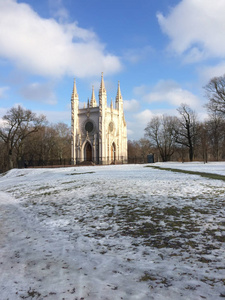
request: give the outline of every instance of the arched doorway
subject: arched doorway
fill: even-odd
[[[111,146],[111,159],[112,163],[115,163],[116,157],[116,147],[114,141],[113,144]]]
[[[92,161],[92,147],[90,143],[88,142],[87,141],[85,148],[85,153],[86,161]]]

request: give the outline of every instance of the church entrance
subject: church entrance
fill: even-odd
[[[111,163],[115,163],[116,157],[116,147],[114,142],[111,147]]]
[[[87,142],[85,147],[86,161],[92,161],[92,148],[90,143],[88,142]]]

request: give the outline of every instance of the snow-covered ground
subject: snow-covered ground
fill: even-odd
[[[198,176],[153,169],[144,165],[119,165],[117,166],[105,166],[51,169],[34,169],[12,170],[0,178],[0,300],[33,299],[80,300],[111,299],[143,300],[186,299],[194,300],[205,299],[221,299],[225,294],[225,181],[213,180]],[[221,174],[225,174],[225,163],[160,164],[156,166],[179,168]]]
[[[186,170],[198,172],[214,173],[215,174],[225,175],[225,163],[221,162],[209,162],[205,164],[202,162],[189,162],[183,163],[171,162],[168,162],[164,163],[158,163],[154,164],[157,166],[161,166],[165,168],[170,168]]]

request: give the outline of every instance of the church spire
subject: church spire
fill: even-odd
[[[72,96],[71,98],[74,99],[78,99],[78,95],[77,91],[75,78],[74,77],[74,82]]]
[[[121,92],[120,87],[120,83],[118,80],[118,86],[116,100],[116,107],[117,111],[119,108],[123,103],[122,95]]]
[[[96,107],[97,105],[97,104],[94,91],[94,86],[92,86],[92,94],[91,98],[90,107]]]
[[[71,98],[71,139],[71,156],[72,164],[76,164],[77,153],[76,152],[77,134],[79,129],[78,128],[78,123],[79,99],[77,91],[75,79],[74,78],[73,90]]]
[[[110,104],[111,110],[113,110],[113,101],[111,97],[111,106]]]
[[[103,107],[106,108],[107,104],[107,96],[104,82],[103,75],[103,71],[101,75],[101,80],[99,92],[99,107]]]
[[[103,77],[103,71],[101,74],[101,78],[100,91],[102,93],[106,93],[106,91]]]
[[[120,89],[120,83],[118,80],[118,86],[116,100],[117,102],[121,100],[122,100],[121,90]]]

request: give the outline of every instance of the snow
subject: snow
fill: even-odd
[[[47,169],[13,169],[0,178],[0,264],[1,268],[0,287],[2,300],[31,299],[88,299],[92,300],[99,299],[155,300],[168,299],[219,299],[225,296],[225,240],[224,181],[205,178],[199,176],[172,172],[150,168],[145,165],[118,165]],[[225,175],[225,163],[157,163],[156,166],[220,174]]]
[[[221,175],[225,175],[225,164],[220,162],[210,162],[206,163],[200,162],[189,162],[183,163],[171,162],[168,162],[164,163],[157,163],[154,165],[161,166],[162,166],[166,168],[170,168],[186,170],[200,172],[212,173]]]

